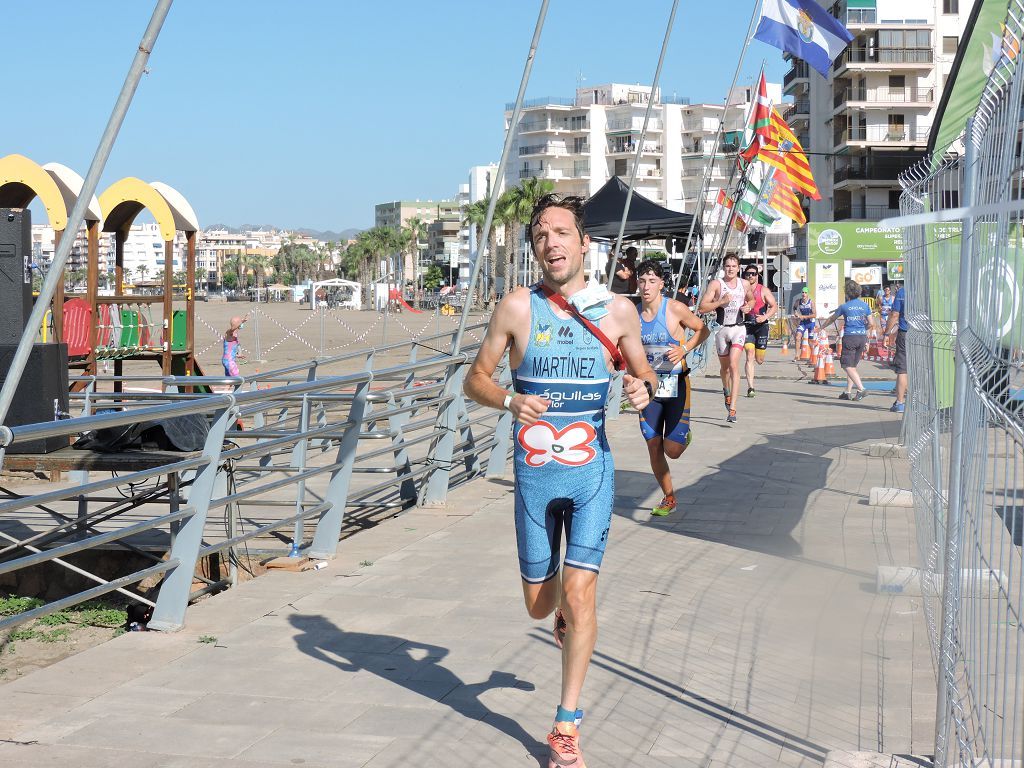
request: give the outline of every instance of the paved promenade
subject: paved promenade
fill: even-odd
[[[834,400],[840,390],[795,382],[793,362],[770,362],[757,398],[739,402],[739,425],[727,426],[716,379],[696,378],[694,444],[673,467],[680,508],[673,516],[652,521],[648,510],[661,496],[651,476],[635,417],[628,413],[609,424],[617,465],[615,518],[599,587],[600,640],[584,693],[583,747],[589,768],[725,766],[819,766],[833,750],[903,753],[930,751],[934,713],[934,678],[920,599],[875,594],[875,567],[916,563],[912,509],[870,507],[871,486],[908,487],[906,461],[868,456],[869,443],[895,439],[899,428],[887,395],[876,394],[857,404]],[[451,493],[448,508],[416,510],[353,537],[326,569],[303,573],[273,573],[189,609],[187,629],[177,634],[131,633],[0,688],[0,765],[146,768],[388,766],[547,766],[542,742],[558,702],[559,666],[548,623],[529,620],[522,606],[514,544],[511,480],[474,482]]]

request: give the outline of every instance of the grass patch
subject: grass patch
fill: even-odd
[[[203,635],[198,638],[198,643],[208,644],[212,644],[217,642],[217,636]]]
[[[64,610],[58,611],[10,630],[5,637],[0,637],[0,650],[5,644],[9,652],[14,653],[14,642],[33,640],[44,643],[59,643],[71,640],[76,629],[83,627],[94,627],[115,630],[114,636],[121,634],[127,621],[127,613],[125,607],[95,599]],[[0,617],[15,616],[44,605],[41,599],[10,595],[0,598]]]

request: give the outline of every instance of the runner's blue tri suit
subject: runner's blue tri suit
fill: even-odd
[[[641,324],[641,339],[648,361],[658,378],[659,386],[649,404],[640,414],[640,428],[645,441],[660,437],[687,446],[692,436],[690,429],[690,386],[687,369],[681,363],[673,363],[667,356],[668,349],[681,343],[669,333],[666,316],[669,299],[662,297],[660,308],[652,321],[646,321],[643,316],[642,306],[638,307]]]
[[[805,301],[801,300],[798,306],[798,311],[797,315],[800,320],[798,327],[798,332],[809,335],[813,333],[815,329],[815,319],[813,315],[814,311],[813,303],[809,298]],[[804,313],[809,313],[811,317],[805,317]]]
[[[575,317],[559,318],[538,286],[534,286],[530,295],[531,318],[528,343],[521,364],[512,372],[515,392],[540,396],[550,401],[549,408],[533,426],[514,424],[515,517],[521,576],[527,582],[542,583],[558,573],[562,528],[566,535],[565,565],[598,573],[609,530],[614,492],[614,465],[605,433],[605,409],[610,379],[603,346]]]

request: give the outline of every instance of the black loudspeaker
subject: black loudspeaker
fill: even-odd
[[[28,209],[0,208],[0,344],[16,344],[20,339],[32,310],[31,234],[31,215]]]
[[[765,233],[762,231],[755,231],[747,234],[748,251],[755,252],[760,250],[764,239]]]
[[[4,424],[11,427],[42,422],[49,422],[68,413],[69,402],[68,393],[69,387],[67,349],[66,344],[46,343],[36,343],[33,347]],[[69,440],[66,435],[25,442],[16,442],[8,451],[13,454],[47,453],[69,445]],[[0,382],[4,381],[13,361],[17,344],[0,344]]]

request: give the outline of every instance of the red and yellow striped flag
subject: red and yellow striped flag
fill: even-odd
[[[797,196],[791,188],[789,181],[781,171],[776,170],[771,175],[762,185],[760,196],[760,201],[763,206],[773,209],[784,217],[790,219],[799,226],[806,224],[806,218]]]
[[[772,108],[770,135],[768,142],[759,152],[757,158],[772,166],[785,174],[786,180],[794,191],[803,193],[815,200],[820,200],[821,196],[813,177],[808,159],[800,143],[776,108]]]

